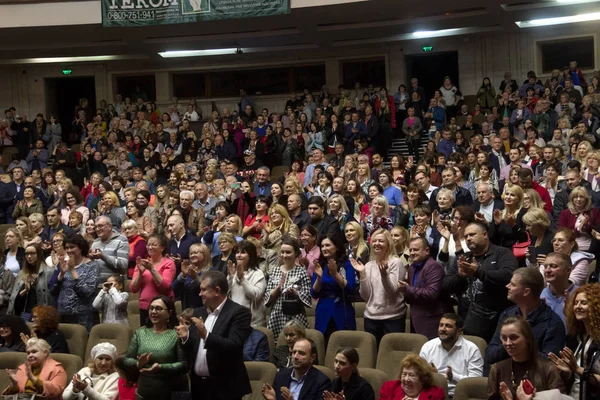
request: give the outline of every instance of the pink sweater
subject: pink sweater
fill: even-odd
[[[376,261],[370,261],[365,266],[365,279],[361,279],[359,293],[366,303],[364,316],[370,319],[377,320],[384,320],[402,317],[406,315],[406,307],[403,294],[398,291],[398,280],[404,280],[406,271],[404,266],[402,266],[400,258],[395,257],[390,259],[389,258],[387,276],[383,279]]]
[[[171,288],[171,284],[175,278],[176,270],[175,263],[170,259],[165,257],[161,261],[155,268],[158,273],[163,277],[163,279],[160,285],[156,287],[154,280],[150,271],[145,270],[141,278],[139,290],[132,285],[139,273],[138,267],[136,266],[133,274],[133,278],[130,287],[132,293],[136,293],[140,292],[139,303],[140,309],[147,310],[153,298],[159,295],[165,295],[173,299],[174,295]]]

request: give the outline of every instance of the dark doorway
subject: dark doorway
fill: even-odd
[[[458,78],[458,52],[443,52],[434,54],[412,55],[406,56],[407,70],[407,80],[406,85],[410,89],[410,79],[417,78],[420,86],[424,88],[427,99],[432,98],[435,90],[439,89],[443,84],[444,77],[449,76],[456,87],[460,89]]]
[[[63,78],[45,78],[46,100],[46,106],[47,118],[51,115],[56,115],[62,126],[63,140],[66,141],[71,131],[75,108],[77,107],[81,98],[86,98],[89,103],[89,108],[95,112],[96,108],[95,77],[67,77]],[[88,120],[92,120],[93,116],[88,116]]]

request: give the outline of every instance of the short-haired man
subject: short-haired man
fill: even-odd
[[[244,164],[240,173],[245,179],[252,180],[254,179],[255,174],[259,167],[263,165],[260,161],[258,161],[254,150],[250,149],[246,149],[243,154]]]
[[[475,213],[475,218],[481,222],[491,223],[493,219],[493,214],[495,209],[504,210],[504,204],[502,200],[495,198],[492,183],[480,182],[476,188],[477,198],[473,204],[473,209]]]
[[[415,180],[417,185],[419,189],[423,190],[430,202],[433,193],[438,187],[431,185],[430,178],[427,173],[422,171],[418,171],[415,175]]]
[[[312,340],[303,338],[296,341],[293,347],[292,354],[292,368],[283,368],[276,375],[272,386],[265,383],[262,388],[263,397],[267,400],[302,400],[323,399],[323,391],[331,391],[331,380],[314,366],[317,356],[317,348]]]
[[[551,352],[557,355],[564,348],[566,340],[565,327],[560,318],[540,297],[544,286],[544,280],[537,268],[518,268],[514,273],[507,287],[508,291],[507,299],[516,304],[505,310],[500,316],[496,331],[485,352],[485,360],[487,365],[491,365],[509,357],[500,339],[500,331],[502,323],[507,317],[520,316],[526,319],[531,326],[536,340],[538,350],[545,357]]]
[[[452,191],[455,199],[453,207],[473,204],[473,199],[469,190],[460,186],[456,183],[457,179],[455,168],[447,167],[442,172],[442,187],[434,190],[431,195],[429,200],[429,204],[432,210],[439,210],[437,202],[437,196],[441,188],[444,188]]]
[[[182,212],[184,221],[187,221],[187,228],[190,233],[194,234],[199,237],[203,237],[204,229],[203,231],[205,219],[204,216],[204,211],[201,206],[197,210],[192,207],[194,199],[194,193],[188,190],[184,190],[179,193],[180,201],[180,208]]]
[[[42,246],[45,250],[51,250],[51,245],[46,242],[50,242],[55,234],[61,232],[68,236],[72,235],[74,232],[71,228],[66,225],[62,224],[61,219],[61,215],[59,210],[57,206],[50,206],[46,213],[47,223],[42,232],[40,236],[43,243]]]
[[[271,196],[271,186],[272,184],[270,180],[270,170],[267,166],[262,166],[257,169],[255,176],[254,189],[254,195],[257,196],[262,195],[267,196]]]
[[[90,258],[96,260],[100,266],[100,280],[103,284],[109,276],[114,273],[125,274],[127,270],[129,253],[129,246],[128,239],[124,236],[113,231],[112,223],[109,217],[105,216],[98,216],[95,221],[96,232],[98,236],[92,244],[89,255]]]
[[[218,201],[214,196],[210,196],[208,185],[204,182],[200,182],[195,185],[194,189],[195,193],[195,199],[192,205],[192,207],[197,210],[201,208],[204,212],[204,222],[203,220],[204,226],[211,225],[215,218],[215,207]]]
[[[306,225],[310,224],[313,221],[306,211],[302,210],[302,200],[299,194],[293,194],[288,196],[287,204],[287,208],[289,215],[293,222],[300,229]]]
[[[540,195],[541,199],[544,203],[544,210],[549,213],[551,213],[553,209],[552,201],[550,197],[549,193],[547,189],[543,187],[533,180],[533,172],[529,169],[522,169],[518,171],[519,182],[519,186],[524,190],[529,189],[533,189]]]
[[[312,158],[313,162],[307,166],[304,177],[304,181],[303,183],[304,187],[308,186],[312,181],[314,175],[316,165],[321,165],[325,170],[329,165],[326,159],[323,151],[319,149],[313,149]]]
[[[420,356],[424,359],[440,373],[446,377],[448,381],[448,394],[452,399],[456,385],[460,380],[465,378],[480,377],[483,375],[483,358],[478,346],[463,337],[463,321],[461,317],[453,313],[446,313],[440,318],[437,333],[437,338],[431,340],[422,346],[420,352]]]
[[[321,238],[329,234],[333,235],[337,235],[342,239],[339,223],[335,218],[325,212],[325,206],[323,198],[319,196],[314,196],[309,199],[308,206],[308,214],[311,218],[311,223],[317,230]]]
[[[193,325],[189,328],[180,317],[180,325],[176,327],[177,335],[181,341],[180,345],[184,350],[190,369],[191,394],[193,399],[240,399],[245,395],[251,393],[250,381],[243,362],[243,347],[246,340],[252,331],[250,310],[227,298],[229,287],[226,276],[217,271],[205,271],[200,278],[200,295],[204,305],[200,308],[194,310],[192,319]]]
[[[506,166],[501,169],[500,174],[499,180],[503,180],[506,181],[509,177],[511,169],[516,167],[523,168],[527,168],[532,169],[526,164],[521,162],[521,155],[518,148],[513,147],[509,151],[508,157],[510,162]]]
[[[465,319],[464,331],[466,334],[483,337],[487,342],[491,339],[500,313],[506,309],[509,304],[506,300],[506,287],[517,265],[517,260],[510,249],[492,244],[488,236],[488,227],[480,222],[474,222],[467,225],[464,233],[469,252],[464,254],[462,250],[456,252],[457,258],[449,267],[443,281],[444,291],[449,295],[454,295],[458,300],[458,314]]]
[[[547,255],[543,265],[540,265],[540,269],[543,273],[547,285],[543,290],[540,297],[545,304],[553,310],[561,319],[566,326],[566,320],[564,312],[567,295],[570,295],[578,287],[569,280],[572,269],[572,264],[570,256],[558,252],[554,252]]]
[[[448,309],[449,302],[442,292],[442,285],[444,274],[444,267],[431,257],[429,244],[424,237],[416,237],[411,240],[409,246],[409,252],[412,263],[408,268],[408,281],[399,280],[399,291],[403,293],[406,303],[410,304],[412,331],[425,336],[429,339],[436,337],[440,318]]]
[[[168,231],[171,237],[167,245],[167,252],[176,264],[176,275],[178,276],[181,269],[181,263],[182,259],[189,258],[190,247],[194,244],[199,242],[200,240],[197,236],[186,232],[183,218],[178,215],[174,215],[168,218],[166,230]]]

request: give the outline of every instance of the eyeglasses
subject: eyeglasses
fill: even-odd
[[[52,243],[55,244],[59,244],[64,242],[64,240],[60,239],[59,239],[52,240]]]
[[[160,306],[150,306],[148,310],[151,312],[153,311],[160,312],[164,311],[166,309]]]

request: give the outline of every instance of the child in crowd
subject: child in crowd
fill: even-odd
[[[119,373],[120,377],[118,381],[118,390],[119,396],[117,397],[121,400],[136,400],[137,383],[139,376],[139,370],[136,368],[132,368],[125,365],[124,361],[124,357],[119,357],[115,362],[115,367]]]
[[[112,274],[107,280],[93,302],[93,307],[102,313],[103,323],[111,323],[128,324],[127,306],[129,293],[122,291],[124,284],[124,279],[122,275],[118,274]]]
[[[194,309],[190,308],[185,308],[187,309],[183,310],[179,316],[180,321],[183,320],[183,322],[188,328],[193,324],[192,320]]]

